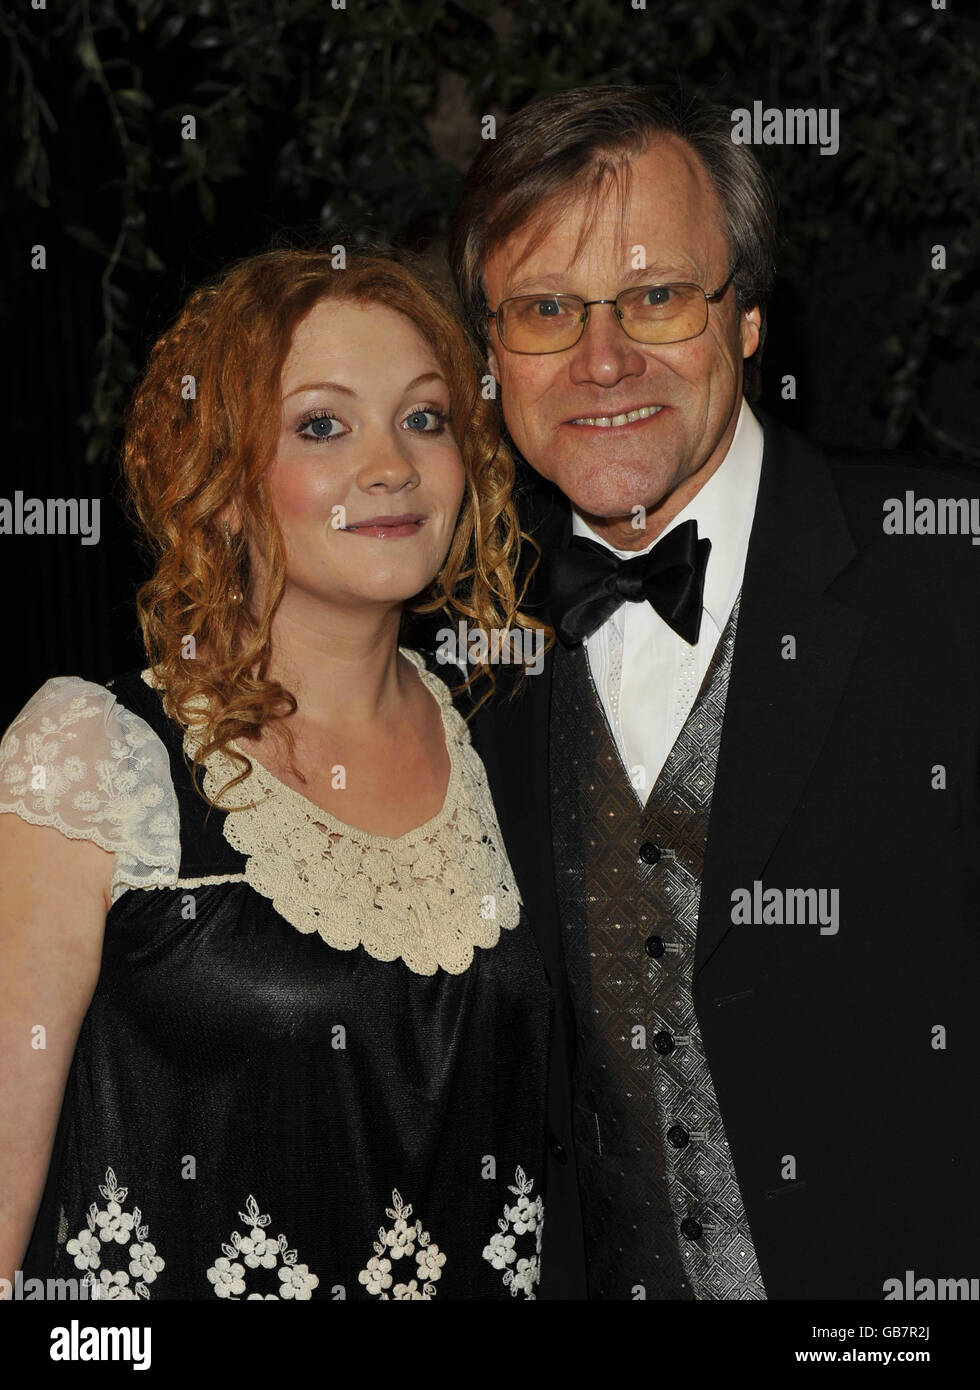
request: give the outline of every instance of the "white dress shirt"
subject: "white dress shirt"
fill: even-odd
[[[699,491],[652,543],[640,551],[617,551],[573,510],[572,533],[599,542],[626,560],[648,552],[665,535],[691,518],[697,522],[699,539],[706,537],[712,542],[705,574],[702,621],[698,641],[693,647],[667,625],[649,602],[625,602],[585,643],[592,678],[624,766],[640,802],[644,805],[690,712],[740,590],[761,473],[763,438],[761,426],[743,398],[735,433],[725,459]]]

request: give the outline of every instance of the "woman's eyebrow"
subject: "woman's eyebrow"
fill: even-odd
[[[308,383],[295,388],[284,396],[282,400],[288,400],[292,395],[319,390],[332,390],[353,397],[357,397],[359,393],[351,388],[339,383],[327,381]],[[405,385],[403,394],[407,393],[419,385],[429,381],[444,381],[442,374],[438,372],[429,372],[418,375]]]

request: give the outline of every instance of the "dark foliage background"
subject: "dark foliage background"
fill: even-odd
[[[102,542],[85,548],[76,537],[0,537],[6,571],[8,663],[0,728],[48,675],[70,673],[101,681],[142,658],[131,599],[144,565],[114,501],[120,413],[148,348],[192,286],[232,257],[263,248],[283,226],[337,240],[389,242],[440,255],[460,175],[479,146],[481,116],[505,116],[540,93],[599,83],[681,84],[729,106],[839,107],[841,145],[833,158],[812,147],[758,147],[780,193],[783,231],[764,373],[766,405],[821,441],[922,450],[962,462],[980,461],[977,424],[980,285],[977,270],[980,21],[963,0],[838,0],[653,0],[642,10],[625,0],[499,0],[372,0],[334,9],[329,0],[57,0],[9,0],[0,17],[4,46],[3,174],[4,336],[8,349],[3,495],[102,497]],[[778,385],[786,372],[797,378],[797,399],[784,402]],[[930,269],[931,247],[946,246],[948,269]],[[31,246],[47,247],[47,269],[31,270]],[[185,115],[197,117],[197,140],[180,138]]]

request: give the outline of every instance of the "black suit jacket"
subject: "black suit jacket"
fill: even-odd
[[[698,1019],[768,1297],[882,1299],[896,1280],[980,1278],[980,601],[980,549],[969,536],[885,535],[882,506],[887,498],[980,498],[980,471],[901,456],[824,451],[757,409],[764,432],[763,470],[748,554],[707,843],[695,958],[694,995]],[[511,704],[504,695],[510,673],[500,667],[500,695],[476,715],[470,729],[484,761],[513,868],[561,1000],[562,1028],[551,1098],[553,1161],[548,1177],[543,1297],[584,1297],[584,1269],[570,1130],[570,1075],[573,1041],[552,860],[548,770],[551,660]],[[768,887],[838,890],[839,930],[833,935],[816,925],[732,925],[732,894],[757,882]],[[569,504],[552,490],[525,521],[546,553],[570,535]],[[529,611],[548,616],[542,566]]]

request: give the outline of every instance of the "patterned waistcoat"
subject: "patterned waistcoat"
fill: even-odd
[[[552,697],[550,763],[556,866],[564,945],[578,1030],[575,1094],[575,1138],[582,1192],[591,1299],[766,1299],[693,1004],[692,975],[707,831],[739,606],[737,600],[689,716],[644,807],[640,806],[605,720],[583,646],[556,649]]]

